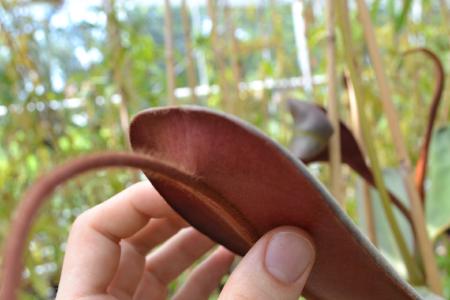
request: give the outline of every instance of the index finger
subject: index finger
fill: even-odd
[[[102,203],[88,210],[79,216],[72,227],[67,244],[58,296],[62,299],[69,299],[91,295],[105,293],[117,269],[120,257],[120,240],[131,236],[145,226],[151,218],[172,218],[177,216],[174,212],[157,192],[149,182],[141,182],[130,187]]]

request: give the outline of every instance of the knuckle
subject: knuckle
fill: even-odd
[[[91,222],[92,218],[92,214],[90,209],[83,212],[79,215],[78,215],[73,223],[71,230],[71,231],[76,230],[78,230],[87,227]]]

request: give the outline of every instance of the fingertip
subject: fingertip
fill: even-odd
[[[304,230],[293,227],[279,227],[267,233],[262,237],[256,243],[243,258],[235,270],[231,275],[219,299],[233,299],[237,298],[260,299],[298,299],[308,278],[315,259],[315,247],[312,239]]]
[[[315,249],[313,245],[312,240],[303,230],[293,227],[281,227],[271,232],[267,238],[268,240],[265,248],[264,265],[267,272],[277,280],[278,280],[284,284],[293,284],[300,279],[305,272],[308,272],[315,259]]]

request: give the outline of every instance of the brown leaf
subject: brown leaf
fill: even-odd
[[[233,117],[200,108],[164,108],[142,112],[133,120],[130,130],[130,141],[135,152],[146,153],[191,177],[195,183],[187,186],[180,182],[169,180],[149,170],[144,172],[152,183],[173,208],[191,224],[206,235],[240,255],[244,255],[253,243],[266,232],[278,226],[289,225],[303,228],[313,237],[317,251],[316,261],[305,289],[305,296],[311,299],[418,299],[414,292],[404,283],[398,279],[380,256],[361,234],[322,186],[308,172],[306,168],[280,146],[269,139],[256,129]]]
[[[286,225],[303,228],[313,239],[317,251],[315,263],[305,289],[305,296],[310,299],[333,300],[356,299],[419,299],[414,290],[405,282],[398,278],[380,255],[361,234],[332,198],[299,161],[255,128],[233,117],[201,108],[184,107],[146,110],[135,117],[130,127],[130,140],[135,153],[104,153],[83,157],[65,164],[43,177],[28,190],[15,215],[6,244],[0,293],[0,300],[11,300],[16,298],[22,271],[21,258],[33,220],[45,200],[57,186],[86,171],[115,166],[141,168],[156,188],[171,206],[194,227],[238,254],[244,255],[263,234],[276,227]]]
[[[294,131],[290,149],[295,157],[299,157],[303,160],[308,160],[320,154],[323,150],[327,148],[329,139],[333,133],[333,128],[326,115],[320,107],[312,103],[304,101],[300,101],[293,99],[289,99],[287,102],[288,108],[293,118],[294,122],[293,131]]]
[[[329,162],[329,153],[328,140],[332,133],[328,135],[329,131],[325,129],[332,126],[327,117],[326,109],[318,105],[302,101],[289,100],[288,105],[294,119],[294,126],[300,126],[309,132],[314,136],[320,136],[325,143],[324,145],[317,143],[316,141],[306,137],[294,137],[291,146],[291,152],[302,161],[307,164],[314,162]],[[341,120],[340,123],[340,148],[342,161],[351,168],[371,185],[375,187],[375,182],[372,171],[365,161],[364,156],[359,145],[351,131]],[[391,201],[401,212],[410,223],[413,230],[411,217],[408,210],[402,202],[397,199],[392,193],[389,193]],[[299,148],[297,145],[303,145]]]

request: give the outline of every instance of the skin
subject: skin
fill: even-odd
[[[56,300],[76,299],[80,300],[139,299],[167,299],[169,284],[201,257],[207,256],[202,262],[193,267],[183,285],[175,293],[172,299],[207,299],[219,286],[223,276],[227,274],[235,256],[223,247],[216,247],[215,243],[183,221],[167,204],[147,181],[132,186],[108,200],[90,209],[79,216],[72,226],[67,245],[58,293]],[[315,253],[312,241],[301,229],[290,227],[279,227],[262,236],[243,258],[228,279],[218,299],[298,299],[308,277],[314,261]]]

